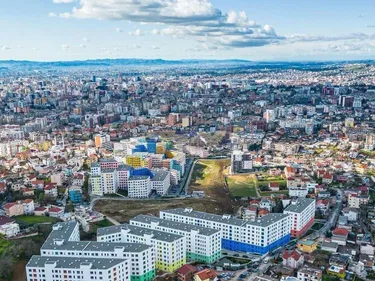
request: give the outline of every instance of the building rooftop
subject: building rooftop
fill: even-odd
[[[254,221],[248,221],[236,218],[230,215],[218,215],[197,211],[196,211],[191,208],[177,208],[179,209],[174,209],[162,211],[162,212],[167,213],[181,215],[189,217],[194,218],[222,223],[224,224],[240,226],[246,227],[246,225],[252,225],[261,227],[265,227],[269,226],[278,221],[288,216],[287,214],[275,213],[271,213],[260,218]]]
[[[117,259],[95,258],[59,257],[34,256],[33,256],[28,262],[27,267],[39,267],[44,268],[46,264],[49,265],[53,265],[57,268],[72,269],[77,269],[82,267],[80,266],[90,266],[90,269],[103,269],[103,270],[111,268],[125,261],[125,259]]]
[[[167,171],[155,171],[157,172],[153,172],[154,176],[151,180],[152,181],[164,181],[167,176],[168,176],[169,172]]]
[[[135,222],[140,222],[148,224],[150,224],[154,223],[160,226],[179,230],[185,232],[197,231],[202,235],[206,236],[210,236],[219,232],[221,231],[219,230],[214,229],[198,226],[196,226],[188,224],[177,222],[162,219],[157,217],[142,215],[138,215],[130,220],[130,223]]]
[[[142,237],[146,235],[151,235],[153,239],[165,242],[173,242],[175,241],[183,238],[183,236],[175,234],[172,234],[161,231],[153,230],[146,228],[136,226],[127,224],[121,224],[123,225],[118,225],[101,228],[100,227],[97,231],[97,237],[118,233],[122,231],[127,231],[131,234],[136,236],[140,236]]]
[[[304,211],[310,204],[315,203],[315,199],[307,198],[299,198],[295,201],[292,201],[290,205],[287,207],[286,207],[284,211],[296,213],[300,213]]]
[[[137,176],[130,176],[128,180],[131,181],[142,180],[146,180],[146,179],[151,177],[147,176],[143,176],[139,175],[140,176],[135,175]]]

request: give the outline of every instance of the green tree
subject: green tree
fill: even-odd
[[[4,256],[0,257],[0,278],[3,278],[7,280],[12,280],[13,266],[13,260],[11,257],[7,256]]]
[[[40,193],[38,197],[38,201],[40,204],[44,204],[44,200],[45,198],[44,193]]]

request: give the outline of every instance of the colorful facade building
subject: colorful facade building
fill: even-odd
[[[292,222],[292,226],[291,235],[294,237],[299,237],[305,233],[314,223],[315,211],[315,200],[308,198],[299,198],[296,200],[291,202],[289,206],[284,209],[284,214],[290,215]]]
[[[168,272],[172,272],[176,270],[186,263],[186,239],[184,236],[176,234],[168,233],[156,230],[149,230],[151,229],[126,224],[113,226],[98,229],[97,234],[97,241],[100,242],[133,243],[139,243],[149,245],[154,247],[156,256],[155,265],[156,269]]]
[[[204,262],[210,264],[216,262],[221,256],[221,231],[200,226],[194,226],[189,224],[166,220],[155,217],[142,215],[139,215],[130,220],[130,224],[133,225],[159,231],[181,235],[186,238],[186,257],[188,261]]]
[[[222,231],[222,248],[233,251],[240,251],[264,254],[290,242],[291,223],[289,215],[285,214],[275,213],[269,214],[254,221],[247,221],[235,218],[229,215],[223,215],[223,216],[196,211],[191,208],[181,208],[169,210],[160,211],[160,218],[173,221],[220,230]]]

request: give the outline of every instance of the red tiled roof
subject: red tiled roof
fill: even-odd
[[[15,220],[5,216],[0,216],[0,226],[3,225],[14,222]]]
[[[185,275],[184,276],[190,273],[194,273],[197,272],[197,268],[189,264],[186,264],[184,265],[177,270],[177,273],[181,275]]]
[[[52,212],[57,213],[62,211],[62,209],[57,207],[51,207],[53,208],[49,208],[49,212]]]
[[[17,204],[14,202],[10,202],[12,203],[8,203],[3,206],[4,209],[8,209]]]
[[[46,211],[47,208],[45,207],[37,207],[33,210],[36,211]]]
[[[333,230],[333,234],[336,235],[340,235],[344,236],[348,235],[349,231],[347,229],[343,228],[337,228]]]
[[[279,183],[277,182],[270,182],[269,185],[269,187],[279,187]]]
[[[292,258],[296,261],[298,261],[300,259],[301,255],[300,253],[295,250],[294,250],[290,252],[287,250],[285,250],[282,257],[284,258],[282,259],[287,259]]]
[[[216,271],[215,273],[213,270],[207,269],[205,269],[201,271],[195,274],[198,275],[201,280],[205,280],[209,279],[211,280],[217,277]]]

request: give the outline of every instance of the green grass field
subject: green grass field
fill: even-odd
[[[257,196],[256,187],[253,177],[248,175],[234,175],[232,176],[228,176],[226,180],[227,180],[228,187],[232,196],[237,197],[259,197]]]
[[[53,223],[57,222],[57,219],[55,218],[43,216],[28,216],[24,215],[22,216],[16,216],[15,219],[20,222],[25,224],[31,224],[48,223]]]

